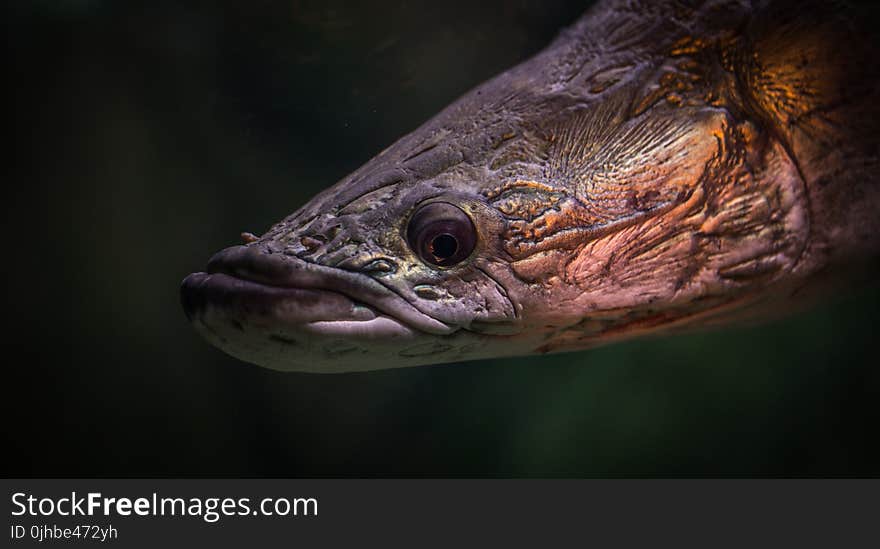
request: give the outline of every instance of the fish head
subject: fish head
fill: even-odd
[[[204,272],[193,273],[183,281],[181,292],[184,309],[197,330],[214,345],[239,359],[279,370],[333,372],[376,369],[526,353],[530,343],[512,344],[511,336],[524,332],[515,297],[508,292],[508,259],[502,241],[505,225],[504,215],[487,200],[486,193],[497,178],[467,162],[449,144],[459,142],[449,131],[438,127],[403,139],[353,174],[313,198],[310,202],[251,242],[222,250],[211,258]]]

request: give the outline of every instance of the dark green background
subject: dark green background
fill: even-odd
[[[237,242],[240,230],[259,233],[478,83],[536,51],[582,12],[583,2],[502,1],[438,2],[129,2],[89,0],[6,3],[8,121],[13,137],[6,195],[4,373],[7,476],[337,476],[469,476],[878,475],[880,464],[876,310],[880,292],[865,289],[796,317],[753,328],[632,342],[583,353],[332,376],[276,373],[239,362],[206,345],[188,325],[178,303],[178,283],[188,272],[200,269],[213,251]]]

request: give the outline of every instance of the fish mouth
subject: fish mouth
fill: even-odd
[[[181,283],[181,303],[188,318],[211,343],[238,358],[273,367],[272,361],[265,357],[267,347],[300,347],[303,361],[318,351],[325,357],[345,351],[367,353],[372,345],[417,338],[428,335],[445,335],[454,332],[454,328],[423,313],[403,298],[367,275],[315,264],[287,255],[267,252],[254,246],[234,246],[212,256],[204,272],[191,273]]]

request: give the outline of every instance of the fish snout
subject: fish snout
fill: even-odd
[[[453,332],[453,328],[421,312],[410,303],[366,274],[313,263],[255,244],[226,248],[211,257],[204,272],[189,274],[181,284],[181,303],[189,320],[209,342],[227,353],[247,361],[282,370],[317,371],[340,371],[380,367],[398,351],[397,344],[404,341],[421,344],[433,337]]]

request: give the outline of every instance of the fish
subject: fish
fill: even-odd
[[[245,362],[282,371],[338,373],[582,350],[636,337],[676,333],[783,315],[827,287],[847,287],[850,274],[873,264],[880,252],[880,186],[877,181],[880,108],[876,28],[864,6],[835,2],[606,0],[597,3],[539,54],[481,84],[259,236],[243,232],[243,242],[215,253],[204,270],[188,275],[181,284],[181,303],[195,330],[217,348]]]

